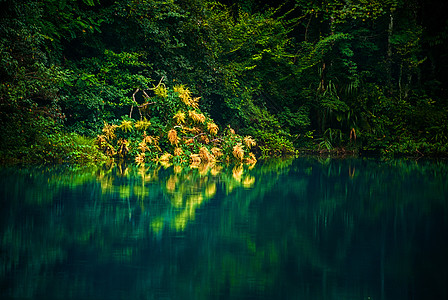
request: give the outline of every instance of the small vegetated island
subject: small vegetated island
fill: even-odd
[[[224,0],[220,1],[186,0],[32,0],[28,1],[4,0],[0,2],[0,159],[2,163],[51,163],[55,162],[100,163],[109,159],[133,161],[140,164],[152,161],[197,164],[201,162],[234,161],[253,164],[257,157],[304,153],[350,153],[422,156],[446,156],[448,152],[447,50],[446,2],[408,0],[372,1],[306,1]]]

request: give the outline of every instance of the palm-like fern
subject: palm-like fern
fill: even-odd
[[[137,130],[143,130],[143,131],[147,129],[151,124],[150,120],[149,122],[145,117],[143,120],[140,120],[135,123],[135,125],[134,125]]]
[[[122,130],[126,132],[131,131],[133,129],[133,125],[132,121],[128,120],[124,120],[120,123],[122,124],[118,127]]]
[[[180,124],[185,122],[185,113],[181,112],[183,111],[178,111],[173,117],[173,119],[175,119],[177,124]]]

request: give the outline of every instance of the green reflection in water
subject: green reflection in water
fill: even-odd
[[[69,167],[10,169],[0,169],[1,220],[0,227],[1,239],[0,284],[1,294],[11,298],[60,299],[273,299],[355,299],[446,298],[448,211],[448,166],[443,162],[395,160],[383,162],[373,160],[347,159],[303,159],[261,162],[254,166],[232,166],[202,165],[197,168],[152,166],[140,167],[117,165],[99,168],[75,169]]]

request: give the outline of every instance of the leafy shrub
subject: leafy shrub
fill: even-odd
[[[233,129],[228,127],[224,130],[220,130],[218,125],[199,109],[199,97],[194,97],[187,87],[180,85],[168,89],[162,82],[156,87],[152,88],[154,95],[146,97],[144,103],[136,105],[140,117],[139,121],[128,116],[123,116],[121,121],[117,119],[111,123],[105,123],[101,133],[96,140],[97,146],[109,157],[126,160],[133,158],[138,165],[150,161],[159,161],[163,163],[190,163],[197,166],[200,162],[231,161],[239,161],[253,164],[256,160],[255,155],[251,152],[251,148],[256,145],[255,140],[249,136],[243,137],[235,133]],[[134,111],[132,106],[130,116]],[[143,89],[143,94],[148,95]]]

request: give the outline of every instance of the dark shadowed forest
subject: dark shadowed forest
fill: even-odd
[[[318,0],[314,1],[294,0],[281,1],[251,0],[210,1],[205,0],[0,0],[0,157],[2,162],[98,162],[111,157],[133,160],[139,163],[149,160],[199,161],[220,159],[253,162],[257,157],[291,154],[302,152],[356,153],[390,156],[446,156],[448,152],[448,56],[448,35],[447,2],[414,0]]]

